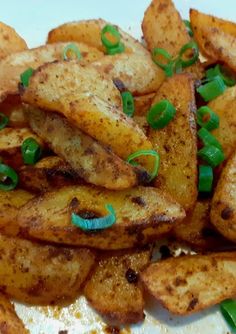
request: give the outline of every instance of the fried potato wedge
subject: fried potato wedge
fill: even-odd
[[[125,324],[130,323],[136,323],[144,319],[144,315],[143,311],[144,307],[144,300],[142,290],[139,281],[139,273],[150,261],[150,250],[128,254],[108,257],[100,260],[92,275],[91,279],[86,284],[84,290],[84,295],[90,303],[97,311],[110,320]]]
[[[141,273],[141,278],[147,290],[171,312],[180,315],[187,315],[204,309],[219,303],[228,298],[234,298],[236,294],[236,252],[226,252],[204,255],[192,255],[176,258],[172,258],[152,264]]]
[[[225,245],[225,240],[218,234],[210,223],[210,200],[198,200],[194,208],[178,226],[174,227],[173,232],[174,237],[178,240],[186,242],[196,250],[204,250],[213,249]]]
[[[113,79],[117,79],[121,80],[127,89],[135,95],[142,95],[151,93],[156,91],[164,80],[165,76],[164,71],[154,64],[150,56],[142,56],[136,53],[128,54],[123,53],[112,56],[105,56],[102,58],[91,64],[91,66],[95,67],[100,73],[105,73]]]
[[[218,31],[236,38],[236,24],[232,22],[225,20],[221,19],[211,15],[205,14],[194,9],[190,9],[190,20],[194,35],[194,39],[196,40],[203,55],[212,59],[217,60],[217,54],[214,53],[213,49],[209,46],[209,42],[208,37],[210,37],[211,33],[214,33],[214,29]],[[206,36],[206,31],[210,31],[207,29],[211,29],[210,34]]]
[[[25,327],[23,323],[16,313],[13,304],[2,294],[0,294],[0,333],[5,334],[17,334],[15,333],[24,334],[30,334],[30,333]]]
[[[231,241],[236,242],[236,152],[235,150],[222,172],[215,191],[212,202],[211,213],[211,222],[221,234]]]
[[[67,161],[71,167],[70,168],[75,180],[78,179],[78,181],[82,178],[88,182],[97,185],[110,189],[123,189],[131,187],[137,184],[148,180],[148,174],[143,170],[135,168],[117,156],[110,150],[106,147],[101,146],[98,142],[70,124],[65,118],[55,113],[47,113],[42,110],[33,108],[29,108],[28,112],[29,122],[33,130],[48,143],[52,150]]]
[[[123,113],[121,101],[120,93],[111,80],[93,67],[83,67],[75,62],[58,62],[45,65],[38,69],[30,79],[29,87],[24,91],[22,97],[23,101],[35,106],[45,109],[58,112],[64,115],[72,123],[83,131],[104,144],[111,147],[115,154],[125,159],[132,153],[141,149],[149,149],[153,146],[144,134],[133,121],[132,119]]]
[[[35,196],[26,191],[22,190],[13,190],[11,191],[6,192],[4,191],[0,191],[0,233],[3,234],[11,236],[15,236],[17,235],[19,231],[19,227],[16,220],[17,215],[19,211],[20,207],[27,203],[27,202]]]
[[[9,55],[10,55],[16,52],[25,50],[27,49],[27,45],[23,38],[21,38],[15,30],[11,27],[2,22],[0,22],[0,59],[2,59]]]
[[[44,240],[73,245],[87,246],[102,249],[119,249],[130,248],[136,245],[141,245],[159,237],[170,230],[174,225],[174,223],[184,218],[185,214],[180,205],[172,201],[157,189],[149,187],[139,187],[127,190],[114,192],[99,188],[88,186],[76,186],[62,188],[54,192],[49,192],[42,195],[31,201],[19,211],[18,222],[21,227],[22,233],[25,237],[31,237]],[[116,213],[116,222],[111,228],[105,229],[96,234],[92,233],[87,233],[71,224],[71,213],[75,212],[82,215],[86,212],[91,212],[99,217],[103,216],[107,214],[105,206],[108,203],[112,205]]]
[[[155,93],[151,93],[149,94],[137,96],[134,97],[135,112],[135,116],[145,116],[150,108],[151,107],[152,101],[155,95]]]
[[[66,186],[78,184],[82,184],[85,182],[78,177],[77,173],[71,168],[69,164],[62,159],[56,156],[50,156],[42,159],[37,163],[33,166],[22,166],[19,172],[20,186],[22,188],[28,190],[32,192],[39,193],[49,191]]]
[[[45,305],[50,304],[71,302],[78,296],[81,286],[87,277],[95,261],[95,257],[92,251],[85,249],[74,249],[44,245],[33,243],[27,240],[5,237],[0,234],[0,249],[1,253],[0,266],[0,286],[1,290],[11,297],[21,302],[25,302],[31,304],[40,304]]]
[[[221,144],[226,158],[227,159],[236,147],[236,115],[235,111],[236,105],[236,86],[234,86],[229,88],[221,95],[209,103],[208,106],[219,116],[220,120],[219,128],[211,132],[218,140]]]
[[[197,141],[196,137],[195,108],[195,103],[193,81],[191,77],[187,74],[178,74],[165,81],[158,91],[153,101],[153,105],[164,99],[168,99],[173,104],[176,109],[176,114],[173,120],[166,126],[162,129],[156,130],[150,128],[148,137],[156,151],[159,152],[161,161],[158,176],[155,181],[155,186],[160,189],[170,193],[174,199],[182,205],[186,211],[193,208],[197,198]]]
[[[63,59],[63,52],[64,48],[69,44],[67,43],[54,43],[56,44],[46,45],[37,48],[24,51],[12,54],[0,61],[0,102],[4,100],[8,95],[13,94],[18,94],[18,84],[20,81],[20,76],[24,71],[30,67],[34,69],[45,63]],[[96,60],[104,55],[96,49],[89,46],[83,43],[76,43],[81,53],[82,57],[79,64],[87,64]]]
[[[23,128],[28,127],[28,122],[24,111],[25,109],[21,102],[20,96],[18,95],[9,95],[4,101],[0,102],[0,108],[1,112],[5,114],[8,117],[9,121],[8,125],[9,127],[18,128]]]
[[[91,20],[84,20],[66,23],[54,29],[49,32],[48,37],[47,43],[64,42],[73,41],[78,42],[82,42],[94,47],[103,52],[105,52],[105,49],[101,41],[101,31],[106,24],[111,24],[101,19],[95,19]],[[148,52],[140,42],[125,32],[120,28],[116,26],[121,36],[121,40],[125,45],[125,52],[129,53],[133,52],[140,55],[149,56]]]

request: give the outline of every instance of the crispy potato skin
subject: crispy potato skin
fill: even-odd
[[[54,192],[48,192],[38,197],[20,210],[17,220],[21,228],[22,234],[27,237],[31,237],[43,240],[72,245],[88,246],[100,249],[123,249],[145,244],[149,241],[154,240],[166,233],[173,227],[174,223],[184,218],[185,215],[183,209],[177,204],[164,195],[162,191],[154,188],[139,187],[127,190],[114,192],[89,186],[76,186],[62,188]],[[110,228],[101,231],[97,233],[87,233],[71,224],[71,213],[75,212],[79,214],[84,211],[95,212],[99,217],[107,214],[105,206],[108,202],[113,206],[116,213],[116,223]]]
[[[192,255],[177,258],[173,258],[154,263],[145,269],[141,274],[141,278],[145,286],[151,294],[167,308],[172,313],[180,315],[187,315],[204,309],[217,304],[226,299],[235,297],[236,291],[236,252],[228,252],[203,255]]]
[[[3,234],[11,236],[15,236],[17,235],[19,231],[19,227],[16,220],[17,215],[19,211],[20,207],[27,203],[27,202],[35,196],[31,194],[32,193],[22,190],[13,190],[8,192],[2,191],[0,191],[0,233]]]
[[[3,334],[17,334],[15,333],[24,334],[30,334],[28,330],[25,327],[23,323],[16,313],[13,304],[2,294],[0,294],[0,333]]]
[[[59,303],[65,303],[70,302],[75,299],[78,295],[81,285],[87,277],[95,261],[95,256],[90,250],[84,249],[72,249],[38,244],[26,240],[6,237],[0,235],[0,249],[1,253],[0,266],[0,274],[1,290],[11,297],[21,302],[25,302],[31,304],[39,304],[43,305]]]
[[[63,117],[55,113],[47,113],[42,110],[31,108],[29,108],[28,113],[29,122],[33,130],[48,143],[52,150],[67,161],[71,167],[70,169],[74,172],[74,179],[81,183],[81,178],[90,183],[110,189],[114,189],[116,190],[128,188],[148,179],[147,173],[143,170],[134,168],[114,154],[111,150],[106,147],[104,147],[95,140],[73,126]]]
[[[82,42],[96,48],[101,51],[105,53],[105,49],[101,41],[101,31],[104,26],[111,23],[105,21],[101,19],[85,20],[70,22],[64,24],[54,29],[49,32],[48,37],[47,43],[64,42],[73,41],[78,42]],[[121,40],[125,45],[125,52],[130,53],[134,52],[143,56],[147,56],[148,52],[140,42],[122,30],[120,27],[116,26],[121,36]]]
[[[178,74],[165,81],[158,91],[153,101],[153,105],[163,99],[167,99],[176,107],[176,114],[173,120],[167,126],[160,130],[155,130],[150,128],[148,136],[154,148],[160,155],[160,167],[158,175],[155,181],[155,186],[162,190],[170,193],[176,201],[180,203],[187,212],[193,208],[197,198],[197,146],[196,129],[195,114],[195,103],[193,82],[191,77],[187,74]]]
[[[56,60],[62,60],[62,56],[64,48],[69,44],[67,43],[54,43],[56,44],[46,45],[36,48],[24,51],[11,54],[5,58],[0,61],[0,102],[2,102],[8,95],[13,94],[18,94],[18,84],[20,81],[20,74],[30,67],[34,69],[38,68],[41,65],[48,62],[52,62]],[[89,46],[83,43],[76,43],[80,50],[83,57],[79,64],[85,65],[98,59],[104,55],[96,49]]]
[[[144,307],[144,302],[142,290],[139,281],[139,273],[150,261],[150,252],[149,250],[134,253],[109,257],[100,260],[92,275],[91,279],[86,284],[84,290],[84,294],[90,303],[101,315],[106,316],[109,320],[118,322],[122,324],[132,323],[136,323],[144,319],[144,315],[143,311]],[[133,276],[134,282],[129,282],[126,277],[130,272]]]
[[[220,120],[219,128],[211,132],[218,140],[221,144],[226,158],[227,159],[236,147],[236,115],[235,111],[236,105],[236,86],[232,86],[234,87],[227,88],[225,92],[221,95],[209,103],[208,106],[219,116]]]
[[[27,49],[27,45],[23,38],[21,38],[13,28],[9,26],[2,22],[0,22],[0,60],[4,58],[9,55],[10,55],[16,52],[22,51]]]
[[[177,240],[183,241],[191,245],[194,249],[199,250],[204,250],[213,249],[216,247],[225,246],[225,239],[221,238],[210,223],[210,200],[198,200],[194,208],[179,225],[173,228],[173,234]]]
[[[236,150],[234,152],[223,170],[219,180],[213,197],[211,211],[211,222],[221,234],[231,241],[236,242]]]
[[[134,97],[135,112],[135,116],[146,116],[147,113],[151,106],[152,102],[153,98],[154,100],[155,93],[151,93],[149,94],[137,96]]]
[[[77,127],[102,143],[111,147],[115,154],[125,159],[132,153],[142,149],[151,149],[152,145],[139,127],[134,123],[132,119],[123,113],[120,93],[113,83],[104,73],[101,73],[93,67],[83,67],[76,62],[58,62],[45,65],[38,69],[31,78],[29,86],[24,92],[22,96],[22,100],[34,106],[52,111],[56,111],[62,114],[72,123]],[[150,158],[148,162],[151,166],[154,160]]]

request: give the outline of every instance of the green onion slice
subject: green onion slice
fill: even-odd
[[[216,167],[224,161],[225,157],[223,151],[216,147],[212,145],[209,145],[205,146],[201,149],[198,152],[198,156],[208,163],[211,167],[215,168]]]
[[[150,175],[150,181],[154,179],[157,176],[159,168],[160,162],[160,157],[158,153],[154,150],[141,150],[137,151],[128,156],[127,161],[129,163],[134,166],[136,166],[139,164],[134,160],[138,158],[141,156],[153,156],[155,159],[153,170],[151,174]]]
[[[0,190],[7,191],[9,191],[13,189],[17,186],[19,179],[17,174],[14,169],[6,165],[1,163],[0,166]]]
[[[188,33],[190,37],[193,37],[193,32],[190,21],[188,20],[183,20],[184,23],[186,27]]]
[[[198,188],[199,192],[211,192],[212,188],[213,180],[213,170],[211,166],[200,165],[199,168],[199,179]]]
[[[172,57],[165,49],[161,48],[154,48],[152,52],[152,58],[155,64],[157,65],[164,70],[169,67],[171,62],[172,62]],[[162,61],[159,59],[163,59]]]
[[[179,55],[179,59],[181,62],[183,68],[193,65],[198,60],[199,54],[199,50],[197,44],[195,43],[197,42],[191,41],[190,42],[184,45],[180,50]],[[192,50],[193,54],[191,58],[186,60],[184,59],[183,58],[187,51],[190,51],[188,50]]]
[[[208,107],[206,106],[201,106],[197,111],[197,124],[202,127],[205,128],[210,131],[215,129],[219,127],[219,116]]]
[[[197,91],[202,97],[206,102],[210,101],[214,99],[220,95],[226,90],[226,86],[224,82],[220,76],[216,76],[214,79],[207,83],[198,87],[197,90]]]
[[[112,48],[108,48],[107,50],[107,54],[109,55],[113,55],[117,54],[122,53],[125,51],[125,46],[121,41],[118,46]]]
[[[27,87],[29,86],[29,82],[30,78],[33,74],[34,70],[31,68],[29,68],[20,75],[21,83],[24,86],[22,87]]]
[[[229,299],[224,301],[220,304],[220,309],[223,316],[227,323],[231,328],[234,331],[236,331],[236,300]]]
[[[104,217],[98,218],[89,219],[85,219],[74,213],[72,213],[71,218],[71,222],[76,226],[85,231],[93,231],[102,230],[111,227],[116,221],[116,216],[114,208],[110,204],[106,204],[105,207],[109,213],[109,214]]]
[[[77,45],[73,43],[68,44],[64,49],[63,52],[63,59],[66,60],[72,59],[73,58],[69,55],[72,54],[79,60],[83,57],[82,56],[79,49]]]
[[[116,47],[120,44],[121,37],[119,32],[115,26],[107,24],[102,30],[101,33],[101,40],[104,46],[108,49],[110,49]]]
[[[150,126],[154,129],[161,129],[165,127],[174,117],[176,113],[176,109],[175,108],[168,100],[164,99],[158,103],[152,106],[148,113],[147,114],[147,121]]]
[[[215,67],[211,68],[206,71],[206,77],[211,80],[217,76],[220,76],[224,82],[226,86],[234,86],[236,83],[236,81],[233,76],[232,73],[227,73],[225,69],[224,71],[224,67],[223,67],[218,64]]]
[[[213,136],[206,128],[202,128],[197,132],[198,136],[201,140],[205,146],[210,145],[211,145],[215,146],[221,150],[222,150],[222,146],[218,140],[217,140],[215,136]]]
[[[4,127],[5,128],[9,121],[9,119],[5,114],[1,113],[0,114],[0,129],[1,131]]]
[[[130,117],[132,117],[134,113],[135,109],[133,96],[132,95],[129,91],[124,91],[126,92],[122,92],[121,94],[123,105],[123,112]]]
[[[26,138],[22,144],[21,149],[23,160],[25,164],[34,165],[39,159],[41,155],[42,151],[40,146],[37,141],[33,138]]]

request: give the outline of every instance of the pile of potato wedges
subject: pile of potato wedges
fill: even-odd
[[[112,26],[120,37],[124,50],[109,55],[101,37],[104,29],[109,23],[101,19],[86,20],[63,24],[49,32],[46,44],[30,50],[25,41],[9,26],[0,22],[0,262],[0,333],[30,333],[18,317],[10,300],[14,300],[32,305],[67,305],[83,293],[91,306],[108,320],[120,324],[135,323],[145,320],[145,291],[150,293],[173,314],[184,315],[200,311],[236,295],[236,65],[236,24],[190,9],[191,35],[172,0],[153,0],[145,12],[142,24],[144,43],[138,41],[115,25]],[[215,168],[212,189],[206,193],[199,192],[199,166],[203,163],[197,152],[203,147],[198,135],[199,125],[196,111],[203,106],[209,107],[219,119],[219,125],[211,133],[220,144],[224,155],[224,161]],[[154,60],[153,51],[156,47],[176,61],[183,47],[196,41],[201,56],[190,66],[175,67],[170,75]],[[211,101],[205,102],[196,90],[207,81],[207,71],[217,65],[221,66],[234,83]],[[164,237],[190,247],[196,254],[153,261],[152,256],[156,242]],[[162,128],[154,128],[149,120],[150,111],[162,100],[168,100],[175,109],[175,116]],[[41,148],[38,160],[30,163],[25,158],[24,145],[28,138]],[[75,224],[73,218],[88,227],[106,221],[108,203],[113,209],[115,222],[111,226],[94,229]],[[133,117],[124,112],[123,92],[129,92],[133,99]],[[18,175],[14,189],[9,190],[9,175],[4,173],[6,165]],[[134,153],[151,151],[157,154],[139,154],[134,162],[130,158]],[[190,52],[185,57],[185,64],[192,55]],[[30,74],[24,83],[25,73],[30,70]],[[77,58],[73,50],[80,50]],[[156,175],[151,176],[156,167]]]

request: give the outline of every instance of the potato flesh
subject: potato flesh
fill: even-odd
[[[157,239],[172,228],[174,223],[184,218],[185,215],[183,210],[179,205],[172,201],[160,191],[154,188],[139,187],[127,190],[119,191],[110,191],[89,186],[76,186],[72,187],[66,187],[53,192],[49,192],[42,195],[30,202],[20,210],[17,220],[24,236],[60,243],[93,247],[100,249],[121,249],[130,248],[137,245],[146,244],[148,241]],[[111,204],[116,212],[116,222],[111,228],[105,229],[96,234],[83,232],[80,228],[75,227],[71,222],[71,212],[94,212],[100,217],[107,214],[105,207],[106,204]]]
[[[163,99],[167,99],[173,104],[176,109],[176,114],[173,120],[166,126],[162,129],[156,130],[150,128],[148,137],[154,148],[160,155],[160,167],[158,175],[155,181],[155,186],[164,191],[169,192],[172,197],[183,206],[186,211],[190,210],[194,207],[197,197],[197,146],[195,113],[195,104],[193,82],[191,78],[188,74],[180,74],[172,77],[165,81],[158,91],[152,103],[154,105]]]
[[[223,170],[219,180],[213,197],[211,211],[211,222],[221,234],[231,241],[236,242],[236,152],[235,150]]]
[[[65,303],[70,302],[78,296],[81,285],[87,277],[94,263],[95,258],[93,253],[86,249],[73,249],[42,245],[25,240],[5,237],[0,234],[0,249],[1,253],[0,266],[0,275],[1,289],[9,296],[21,302],[25,302],[31,304],[40,304],[45,305],[53,303]]]
[[[22,51],[27,49],[27,45],[23,38],[21,38],[15,30],[11,27],[7,25],[2,22],[0,22],[0,59],[2,59],[11,54],[17,52]]]
[[[117,321],[120,323],[134,323],[144,320],[144,315],[143,311],[144,305],[144,300],[141,286],[138,281],[138,274],[150,261],[150,250],[118,256],[114,256],[103,259],[99,261],[97,266],[93,272],[90,280],[86,284],[84,290],[85,296],[93,307],[102,315],[113,321]],[[129,282],[126,277],[129,273],[135,281]]]
[[[203,255],[193,255],[168,259],[152,264],[141,273],[141,278],[145,286],[151,294],[167,308],[172,313],[180,315],[187,315],[204,309],[217,304],[226,299],[235,297],[236,293],[236,252],[228,252]]]

